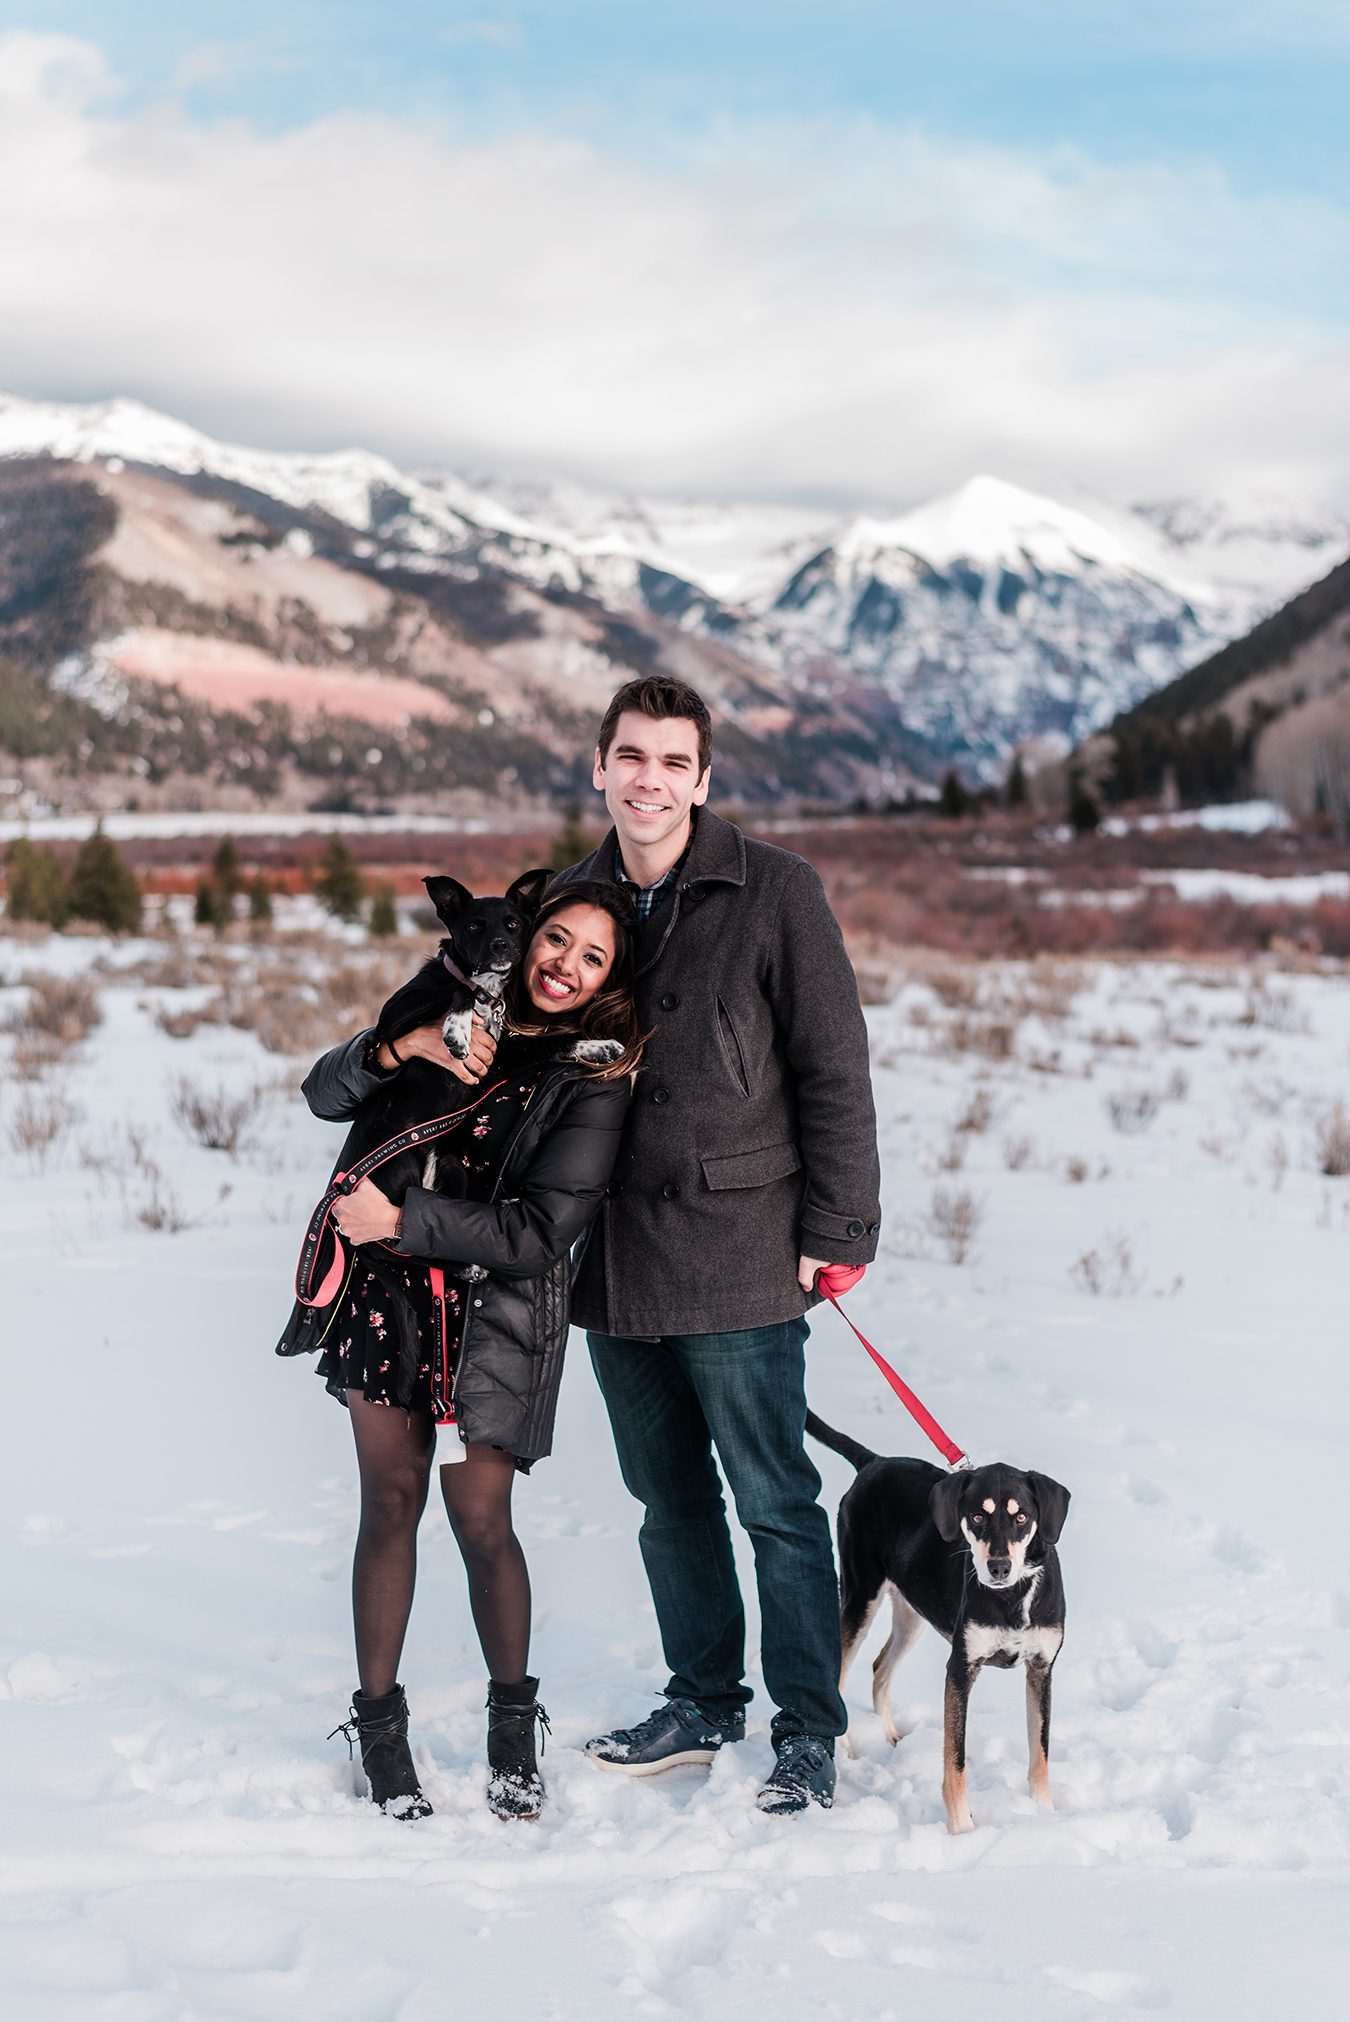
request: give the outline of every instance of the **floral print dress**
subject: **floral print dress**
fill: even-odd
[[[426,1261],[400,1258],[395,1251],[377,1251],[370,1264],[358,1249],[330,1340],[316,1365],[330,1392],[344,1401],[347,1390],[359,1390],[368,1401],[445,1419],[449,1412],[453,1375],[462,1331],[467,1281],[449,1275],[457,1266],[446,1267],[444,1337],[434,1307],[430,1267]],[[532,1097],[545,1052],[537,1042],[509,1036],[500,1045],[484,1097],[436,1146],[437,1189],[454,1197],[488,1200],[505,1151]],[[404,1347],[410,1340],[415,1350],[410,1358]]]

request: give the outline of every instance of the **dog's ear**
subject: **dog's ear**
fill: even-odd
[[[465,886],[449,876],[428,876],[422,880],[439,918],[448,928],[452,928],[461,913],[472,901],[473,896]]]
[[[947,1542],[953,1542],[960,1534],[960,1498],[965,1485],[962,1473],[953,1473],[933,1485],[929,1501],[930,1513],[941,1538]]]
[[[1051,1478],[1036,1472],[1029,1472],[1026,1477],[1036,1494],[1038,1513],[1038,1533],[1048,1544],[1054,1544],[1058,1539],[1067,1516],[1071,1492]]]
[[[548,886],[555,874],[550,868],[537,868],[523,873],[512,882],[505,895],[506,899],[527,917],[532,917],[540,908]]]

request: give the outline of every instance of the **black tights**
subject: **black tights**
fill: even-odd
[[[357,1449],[361,1488],[361,1514],[353,1565],[353,1607],[360,1686],[369,1697],[384,1696],[395,1684],[415,1587],[417,1526],[426,1502],[434,1451],[434,1430],[428,1417],[369,1402],[356,1390],[347,1392]],[[502,1683],[520,1683],[528,1667],[531,1603],[527,1566],[511,1520],[511,1491],[516,1468],[511,1456],[489,1446],[470,1446],[463,1461],[438,1469],[446,1509],[467,1573],[472,1614],[490,1678]]]

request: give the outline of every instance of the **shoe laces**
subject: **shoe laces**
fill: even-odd
[[[326,1738],[330,1740],[340,1735],[347,1740],[349,1751],[349,1760],[354,1760],[355,1752],[355,1740],[359,1730],[359,1724],[355,1718],[351,1718],[335,1727]]]
[[[799,1766],[813,1773],[823,1767],[827,1753],[822,1743],[814,1737],[805,1735],[788,1735],[777,1748],[778,1768],[789,1772]]]

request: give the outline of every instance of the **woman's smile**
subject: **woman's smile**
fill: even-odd
[[[551,1012],[577,1007],[591,999],[604,985],[612,970],[616,950],[613,922],[602,909],[584,902],[558,907],[534,933],[526,952],[523,975],[526,994],[537,1011]]]

